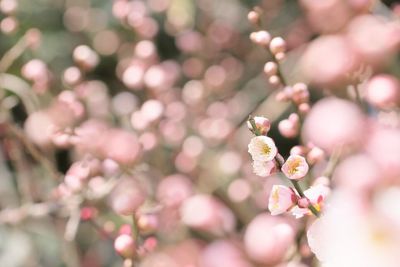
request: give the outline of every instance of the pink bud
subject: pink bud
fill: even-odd
[[[274,185],[272,188],[269,199],[268,206],[269,211],[270,209],[271,215],[278,215],[286,212],[295,205],[296,201],[296,196],[292,189],[288,187],[281,185]]]
[[[324,159],[325,155],[325,154],[323,150],[317,147],[313,147],[307,154],[307,160],[310,164],[314,164],[319,162]]]
[[[255,11],[253,10],[249,12],[247,16],[248,21],[253,24],[256,25],[258,24],[260,19],[260,15]]]
[[[303,178],[307,173],[309,169],[309,167],[304,157],[297,155],[291,155],[282,166],[282,172],[290,179],[297,180]]]
[[[278,70],[278,66],[275,62],[269,61],[271,62],[267,62],[264,66],[264,70],[263,68],[265,74],[268,76],[272,76],[277,74]]]
[[[309,204],[310,206],[310,201],[305,197],[298,199],[297,204],[300,208],[308,208]]]
[[[302,146],[298,145],[293,147],[292,148],[290,151],[290,155],[296,155],[305,156],[308,150],[305,146]]]
[[[270,42],[269,47],[272,54],[276,55],[279,53],[284,53],[286,50],[286,43],[284,39],[280,37],[274,37]]]
[[[275,75],[271,75],[273,76],[270,76],[268,80],[271,85],[275,87],[279,86],[281,83],[281,78],[280,80],[279,76]]]
[[[137,219],[137,225],[141,233],[146,234],[150,234],[156,231],[158,227],[159,223],[157,215],[153,214],[140,214]]]
[[[297,83],[293,85],[293,93],[292,98],[295,103],[299,105],[303,103],[305,103],[309,101],[309,92],[306,84],[302,83]]]
[[[281,121],[280,121],[278,125],[278,129],[281,135],[287,138],[293,138],[297,136],[299,132],[299,125],[298,121],[297,123],[288,119],[286,119]]]
[[[124,234],[122,234],[117,237],[114,242],[114,247],[115,251],[123,257],[126,258],[132,258],[135,254],[136,246],[135,241],[134,241],[132,236]]]
[[[262,46],[268,46],[271,40],[271,35],[266,31],[257,31],[259,32],[254,32],[250,34],[250,40],[256,44]]]
[[[255,123],[256,129],[261,135],[266,135],[270,129],[271,125],[270,121],[267,118],[259,116],[257,116],[253,118]],[[250,130],[254,130],[252,125],[251,124],[249,120],[247,123],[247,125]]]
[[[99,62],[99,57],[97,53],[89,47],[85,45],[80,45],[74,49],[73,54],[74,61],[86,70],[90,70],[97,66]]]

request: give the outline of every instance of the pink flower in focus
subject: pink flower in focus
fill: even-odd
[[[272,161],[275,157],[278,151],[273,140],[271,138],[264,136],[257,136],[252,138],[249,145],[248,146],[248,151],[251,155],[254,161]]]
[[[309,169],[309,167],[304,157],[297,155],[291,155],[282,166],[282,172],[290,179],[297,180],[303,178],[307,173]]]
[[[274,185],[272,188],[269,199],[268,207],[269,211],[270,209],[271,215],[278,215],[284,213],[289,210],[295,205],[297,198],[294,192],[291,188],[281,185]]]
[[[274,161],[254,161],[252,165],[253,167],[253,172],[257,175],[263,177],[267,177],[274,173],[274,172],[276,169],[276,165]]]

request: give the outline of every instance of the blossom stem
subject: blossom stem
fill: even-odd
[[[298,193],[302,198],[304,198],[306,197],[297,180],[294,180],[290,179],[291,182],[294,187]],[[321,216],[320,215],[319,211],[311,204],[309,204],[308,209],[317,217]]]

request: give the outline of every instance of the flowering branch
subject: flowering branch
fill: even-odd
[[[307,205],[309,210],[316,216],[319,217],[320,215],[319,211],[313,206],[304,193],[297,180],[295,179],[289,179],[298,194],[302,199],[306,199],[309,204]],[[250,115],[249,120],[249,122],[251,126],[251,131],[257,136],[263,136],[263,135],[259,126],[258,128],[255,121]],[[283,170],[285,163],[284,159],[282,155],[278,153],[277,152],[274,158],[274,159],[277,163],[279,169]],[[307,169],[308,171],[308,167],[307,165]]]

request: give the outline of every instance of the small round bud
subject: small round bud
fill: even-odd
[[[137,224],[139,229],[141,233],[146,234],[150,234],[156,231],[158,227],[159,223],[158,218],[155,214],[142,214],[138,216],[137,220]]]
[[[269,78],[268,80],[270,84],[276,87],[280,85],[281,83],[281,81],[279,77],[280,76],[274,75],[270,77]]]
[[[123,257],[126,258],[131,258],[135,255],[136,245],[134,240],[132,236],[124,234],[123,235],[119,235],[115,240],[114,243],[114,247],[115,251]]]
[[[0,1],[0,11],[3,13],[8,15],[13,13],[17,10],[18,6],[18,2],[15,0],[4,0]]]
[[[257,31],[259,32],[254,32],[250,34],[250,40],[256,44],[262,46],[268,46],[270,43],[271,39],[271,35],[266,31]]]
[[[307,114],[310,110],[311,108],[309,104],[307,103],[303,103],[299,105],[298,108],[300,113],[303,114]]]
[[[297,146],[292,147],[292,149],[290,151],[290,155],[296,155],[305,156],[307,152],[308,149],[304,146],[297,145]]]
[[[293,93],[292,98],[295,103],[299,105],[299,104],[308,102],[309,100],[309,91],[306,84],[302,83],[297,83],[293,85],[293,89],[292,91]]]
[[[287,95],[284,91],[281,91],[277,93],[275,97],[275,100],[279,102],[284,102],[289,100],[288,96]]]
[[[269,61],[271,62],[267,62],[264,66],[264,72],[268,77],[273,76],[277,74],[278,72],[278,66],[275,62]]]
[[[319,162],[324,159],[325,154],[323,150],[318,147],[314,147],[308,152],[307,156],[307,160],[310,164],[314,164]]]
[[[288,118],[288,120],[295,124],[298,124],[300,120],[299,116],[297,116],[299,115],[295,113],[291,113]]]
[[[76,47],[73,52],[73,57],[74,61],[84,69],[86,70],[90,70],[94,68],[98,65],[99,61],[99,57],[97,53],[89,47],[85,45],[81,45],[77,47]]]
[[[260,134],[265,135],[267,134],[270,129],[271,125],[270,121],[267,118],[259,116],[257,116],[253,118],[257,129]],[[254,130],[252,125],[251,124],[249,120],[247,123],[247,125],[250,130]]]
[[[269,47],[272,54],[276,56],[279,53],[284,53],[286,50],[286,43],[284,39],[280,37],[274,37],[270,42]]]
[[[299,131],[299,125],[298,121],[297,123],[291,120],[287,119],[280,121],[278,125],[278,129],[282,136],[286,137],[287,138],[292,138],[296,137]]]
[[[13,16],[9,16],[0,21],[0,28],[1,32],[7,35],[9,34],[13,34],[18,28],[19,24],[18,20],[14,17]]]
[[[281,53],[277,53],[275,56],[275,59],[280,62],[281,61],[282,61],[286,58],[286,54],[283,52],[279,52]]]
[[[297,204],[300,208],[306,208],[310,205],[310,201],[305,197],[301,198],[299,198]]]
[[[254,25],[258,25],[258,24],[260,20],[260,15],[255,11],[253,10],[249,12],[247,16],[249,22],[253,24]]]

